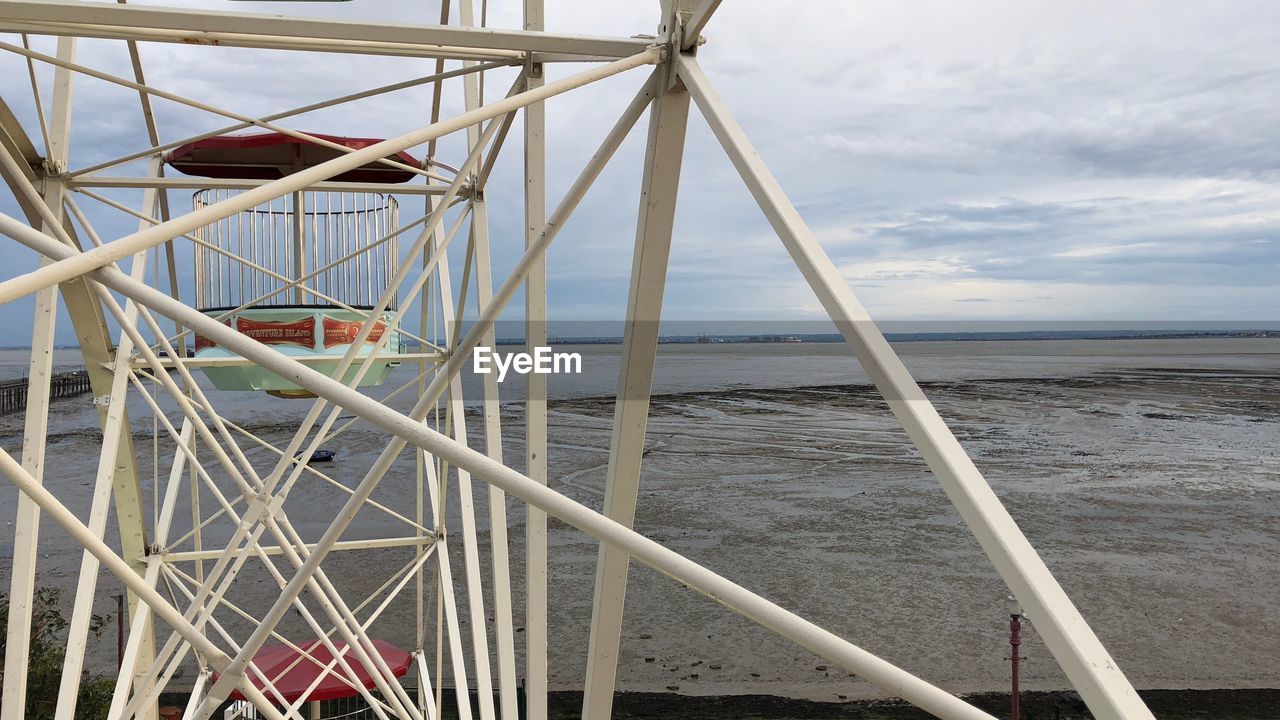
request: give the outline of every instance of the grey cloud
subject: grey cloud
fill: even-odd
[[[785,21],[755,3],[722,3],[699,57],[716,87],[830,253],[858,287],[890,292],[913,283],[969,281],[1130,285],[1169,283],[1206,288],[1198,301],[1227,315],[1236,303],[1230,289],[1247,286],[1265,293],[1277,274],[1280,149],[1272,140],[1280,118],[1280,44],[1273,42],[1280,7],[1266,2],[1232,2],[1216,6],[1031,3],[875,4],[812,0],[788,10]],[[697,112],[691,117],[668,288],[668,316],[697,317],[803,307],[811,295]],[[432,62],[143,44],[149,80],[157,85],[248,113],[266,112],[430,72]],[[634,132],[557,240],[550,255],[552,313],[564,316],[616,318],[625,306],[644,139],[643,125]],[[642,79],[640,71],[549,102],[550,204],[555,204]],[[145,145],[135,93],[84,79],[77,84],[76,154],[79,166]],[[302,130],[389,136],[423,124],[427,92],[411,91],[290,122]],[[562,32],[625,35],[654,31],[657,2],[562,0],[548,4],[548,28]],[[522,251],[519,124],[500,161],[489,192],[495,271],[503,276]],[[225,9],[433,22],[436,6],[412,0],[242,7],[239,3],[199,0],[199,4]],[[167,140],[226,125],[229,121],[157,101],[161,132]],[[22,60],[0,57],[0,92],[37,137]],[[127,58],[120,43],[94,42],[82,45],[81,60],[127,76]],[[962,311],[998,312],[1000,295],[976,288],[957,292]],[[493,25],[517,25],[519,2],[490,0]],[[108,238],[131,232],[137,223],[94,210]],[[4,328],[26,328],[30,312],[6,307],[0,314]],[[486,84],[490,99],[505,91],[504,76],[495,72]],[[456,83],[446,113],[461,105]],[[578,68],[554,65],[553,80]],[[184,208],[190,196],[175,193],[175,207]],[[460,145],[451,140],[447,156],[456,160]],[[1051,308],[1070,317],[1074,307]]]
[[[1195,217],[1198,203],[1189,199],[1104,198],[1070,203],[1034,203],[1012,200],[985,206],[941,205],[906,213],[898,219],[859,229],[865,241],[845,249],[843,257],[854,262],[888,258],[907,263],[949,258],[971,276],[994,280],[1055,281],[1127,284],[1141,283],[1271,285],[1280,266],[1280,217],[1259,222],[1252,217],[1253,204],[1222,198],[1217,203],[1227,208],[1213,217]]]

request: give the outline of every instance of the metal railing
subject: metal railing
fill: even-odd
[[[253,307],[280,307],[304,305],[331,305],[305,289],[310,289],[357,308],[372,307],[390,283],[399,260],[397,236],[378,242],[398,228],[398,205],[394,197],[381,193],[297,192],[195,230],[195,301],[201,310],[230,309],[260,298]],[[193,204],[196,211],[242,192],[234,189],[206,189],[193,194]],[[308,278],[292,288],[287,288],[289,281]]]
[[[361,697],[352,697],[318,701],[318,714],[313,714],[309,708],[302,711],[304,717],[318,718],[320,720],[373,720],[376,716],[373,710]],[[223,720],[260,720],[265,716],[253,705],[245,701],[234,701],[223,711]]]

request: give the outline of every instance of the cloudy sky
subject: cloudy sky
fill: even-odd
[[[1268,2],[930,2],[725,0],[708,30],[700,62],[873,316],[889,319],[1280,321],[1280,5]],[[821,310],[695,111],[687,144],[666,306],[669,319],[817,319]],[[429,73],[432,61],[200,48],[145,43],[141,53],[152,84],[253,115]],[[567,227],[550,253],[552,313],[563,319],[615,319],[624,313],[644,132],[637,129]],[[550,101],[551,201],[554,205],[645,76],[642,69]],[[77,81],[73,167],[146,146],[135,93],[91,79]],[[301,118],[292,126],[314,133],[391,136],[425,124],[429,94],[419,89]],[[549,31],[627,36],[655,31],[657,0],[547,0]],[[515,133],[490,187],[496,271],[502,277],[520,254],[520,147]],[[408,22],[434,22],[435,0],[359,0],[344,4],[204,2],[228,10],[343,15]],[[0,91],[39,143],[23,58],[0,53]],[[228,123],[160,100],[157,109],[163,139],[174,139]],[[123,42],[84,41],[79,60],[117,74],[129,74]],[[30,325],[29,301],[0,309],[0,328],[22,335]],[[518,27],[519,0],[490,0],[490,25]],[[134,231],[137,223],[93,210],[108,238]],[[0,277],[31,269],[36,259],[9,246]],[[512,73],[495,71],[486,81],[490,98],[506,90]],[[461,84],[447,86],[449,112],[461,105]],[[548,70],[553,80],[582,68],[561,64]],[[457,143],[446,147],[445,161],[462,158]],[[35,38],[36,49],[52,52],[52,39]],[[5,190],[0,211],[17,212]],[[187,194],[175,193],[175,206],[188,207]]]

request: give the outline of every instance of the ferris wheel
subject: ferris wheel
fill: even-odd
[[[188,693],[184,717],[311,717],[321,699],[361,697],[370,717],[433,720],[447,711],[484,720],[548,717],[548,517],[564,522],[599,542],[582,717],[611,717],[629,564],[640,562],[884,690],[943,718],[990,718],[987,713],[753,592],[751,578],[730,579],[634,531],[665,280],[689,113],[696,106],[813,292],[1076,689],[1098,718],[1151,718],[1150,713],[870,318],[704,74],[697,53],[721,0],[664,0],[653,5],[657,30],[625,38],[560,34],[543,27],[543,0],[524,0],[522,28],[489,28],[483,2],[441,0],[439,25],[308,16],[255,14],[251,5],[206,10],[70,0],[9,0],[0,4],[0,48],[29,73],[35,121],[20,123],[8,97],[0,106],[0,169],[23,216],[0,215],[0,233],[41,259],[0,284],[0,303],[35,296],[22,454],[0,453],[0,473],[21,491],[15,524],[2,720],[23,717],[32,600],[41,551],[57,533],[82,551],[56,718],[74,718],[93,612],[109,592],[98,577],[107,573],[128,591],[127,639],[109,717],[159,717],[163,693]],[[547,377],[528,375],[520,443],[505,443],[498,379],[485,375],[476,412],[469,413],[460,375],[476,347],[495,345],[495,321],[523,294],[522,332],[528,348],[548,345],[546,252],[623,142],[632,133],[647,135],[603,513],[563,495],[548,474]],[[202,46],[204,63],[243,48],[272,51],[280,63],[362,56],[394,57],[427,74],[263,115],[227,109],[196,93],[151,85],[143,61],[152,43]],[[46,468],[58,450],[46,444],[58,306],[70,317],[92,388],[102,442],[85,484],[51,483]],[[548,195],[546,133],[559,96],[623,74],[639,88],[612,125],[582,139],[597,146],[560,199]],[[74,86],[90,80],[137,93],[136,139],[127,147],[95,148],[93,161],[71,155]],[[301,116],[413,90],[429,91],[430,105],[404,113],[397,136],[357,138],[341,127],[294,127]],[[523,213],[523,249],[505,278],[495,278],[489,218],[491,202]],[[132,73],[107,72],[77,58],[77,41],[110,40],[126,53]],[[218,128],[182,136],[156,119],[159,102],[217,117]],[[485,192],[497,157],[522,154],[522,192],[511,198]],[[331,445],[345,437],[372,449],[367,462],[330,473]],[[371,631],[386,612],[410,619],[395,637]],[[552,82],[543,70],[561,62],[575,67]],[[481,451],[468,442],[468,422],[479,427]],[[493,100],[494,78],[515,79]]]

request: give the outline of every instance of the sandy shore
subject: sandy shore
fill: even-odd
[[[1280,526],[1275,520],[1280,494],[1280,371],[1143,368],[1056,379],[1010,379],[926,384],[925,389],[1134,685],[1144,688],[1280,688]],[[970,693],[1007,688],[1005,588],[875,393],[866,386],[825,386],[783,390],[737,390],[662,396],[654,402],[636,529],[949,690]],[[633,569],[619,672],[619,690],[704,695],[756,694],[830,701],[878,696],[877,690],[645,568]],[[551,635],[553,687],[581,689],[597,545],[578,532],[553,522]],[[556,488],[594,508],[602,503],[612,400],[580,399],[552,405],[552,473]],[[406,557],[347,552],[326,562],[331,579],[353,592],[378,586]],[[90,483],[98,433],[89,429],[53,433],[49,450],[64,462],[79,455],[79,471],[50,474],[61,491]],[[40,573],[46,584],[71,586],[79,558],[57,528],[47,527]],[[1025,649],[1024,682],[1029,689],[1053,690],[1068,685],[1037,636],[1033,617]],[[353,430],[332,446],[340,453],[333,472],[353,485],[368,462],[378,434]],[[304,485],[290,499],[292,517],[312,519],[317,534],[340,499]],[[414,630],[411,607],[394,606],[373,632],[411,646]],[[236,592],[250,612],[271,601],[275,588],[262,571],[247,573]],[[412,465],[405,462],[374,497],[394,504],[412,484]],[[520,405],[505,411],[508,458],[522,456]],[[513,558],[522,558],[523,512],[511,502]],[[115,643],[106,640],[93,651],[98,669],[111,668]],[[21,426],[9,417],[0,426],[8,450],[19,445]],[[365,513],[349,535],[376,535],[379,522]],[[263,417],[254,428],[269,435],[289,426]],[[228,615],[224,623],[234,635],[248,628]],[[6,484],[0,502],[12,508],[15,491]],[[290,616],[283,629],[301,632],[302,622]],[[136,431],[150,433],[150,421],[137,416]],[[514,564],[514,580],[523,583],[521,563]]]

